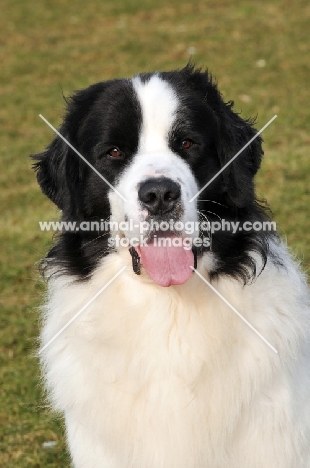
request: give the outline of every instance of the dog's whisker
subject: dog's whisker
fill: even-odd
[[[222,218],[218,215],[215,213],[208,210],[205,212],[212,214],[217,217],[222,221],[224,219]]]
[[[208,222],[210,225],[210,221],[211,222],[209,218],[206,214],[201,212],[201,211],[198,210],[197,212],[199,216],[199,218],[204,220]]]
[[[86,246],[93,242],[94,242],[100,239],[101,238],[106,236],[109,235],[109,232],[104,232],[104,233],[98,236],[93,239],[92,239],[84,244],[84,246]]]
[[[203,237],[205,234],[205,230],[208,234],[208,237],[210,241],[210,246],[209,248],[211,252],[212,250],[212,231],[211,229],[201,230],[200,228],[200,233]],[[198,215],[200,219],[207,221],[207,225],[211,227],[210,221],[207,215],[203,213],[199,210],[197,210]]]
[[[217,204],[222,206],[226,208],[228,208],[227,206],[223,204],[212,200],[198,199],[199,202],[203,201],[204,202],[209,202]]]

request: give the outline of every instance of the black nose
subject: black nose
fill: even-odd
[[[166,178],[153,178],[145,181],[140,187],[138,194],[139,199],[142,203],[148,210],[151,214],[166,213],[172,210],[180,199],[181,193],[180,186],[176,183],[170,179]]]

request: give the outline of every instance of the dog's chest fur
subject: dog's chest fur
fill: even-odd
[[[82,444],[81,428],[87,441],[87,433],[102,440],[102,453],[95,455],[103,460],[97,466],[146,468],[161,467],[181,468],[194,467],[237,467],[239,458],[231,458],[230,453],[244,440],[247,429],[252,424],[268,432],[267,423],[277,435],[278,428],[273,424],[291,424],[291,415],[287,411],[289,395],[285,387],[286,376],[281,371],[281,361],[214,293],[194,275],[184,287],[159,288],[149,281],[136,277],[128,268],[46,350],[47,376],[56,408],[65,412],[70,427],[69,442],[74,445]],[[247,317],[250,310],[253,325],[280,349],[287,340],[292,340],[289,294],[285,294],[285,275],[280,279],[284,285],[281,312],[277,317],[273,302],[280,299],[274,297],[273,288],[266,289],[266,277],[272,282],[280,280],[275,267],[269,266],[261,279],[254,285],[243,287],[239,282],[227,279],[218,283],[218,290],[224,289],[227,298]],[[62,278],[56,280],[47,311],[49,318],[43,332],[43,342],[47,342],[129,259],[124,252],[124,256],[110,256],[89,283],[69,286]],[[273,459],[273,454],[267,448],[256,456]],[[277,327],[281,320],[281,337],[277,336]],[[109,453],[113,454],[113,463],[108,463]],[[269,403],[272,407],[272,413],[265,411]],[[265,319],[273,315],[273,324]],[[75,433],[74,428],[77,423],[80,429]],[[261,425],[257,425],[257,418],[261,418]],[[75,447],[74,454],[82,451]],[[85,466],[78,461],[77,466]]]

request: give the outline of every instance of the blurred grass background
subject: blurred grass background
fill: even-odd
[[[310,184],[309,131],[310,5],[308,1],[274,0],[257,2],[244,0],[236,2],[209,0],[192,2],[173,0],[168,3],[164,0],[123,0],[67,1],[1,0],[0,25],[1,83],[0,92],[1,152],[0,169],[1,191],[1,324],[0,337],[1,381],[0,400],[0,467],[68,467],[69,463],[64,444],[61,420],[51,414],[45,405],[39,382],[39,371],[33,355],[38,329],[38,307],[44,288],[39,279],[35,264],[44,255],[52,241],[52,233],[40,233],[38,221],[57,219],[58,213],[37,187],[28,155],[42,150],[52,137],[51,130],[37,117],[40,112],[55,126],[60,124],[64,106],[62,93],[67,96],[75,90],[108,78],[130,76],[140,71],[167,70],[184,66],[190,57],[200,66],[207,66],[216,77],[226,100],[235,99],[235,108],[244,116],[257,115],[257,128],[261,128],[275,113],[279,116],[264,133],[265,157],[262,169],[257,179],[257,191],[259,196],[268,200],[280,231],[304,263],[305,270],[310,266],[310,231],[309,204]],[[43,443],[52,441],[57,443],[48,449]]]

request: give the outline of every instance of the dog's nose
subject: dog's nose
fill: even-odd
[[[180,200],[181,194],[180,186],[176,183],[170,179],[166,178],[154,178],[146,180],[139,188],[138,195],[139,199],[142,203],[148,210],[151,214],[166,213],[170,211],[175,207],[176,203]]]

